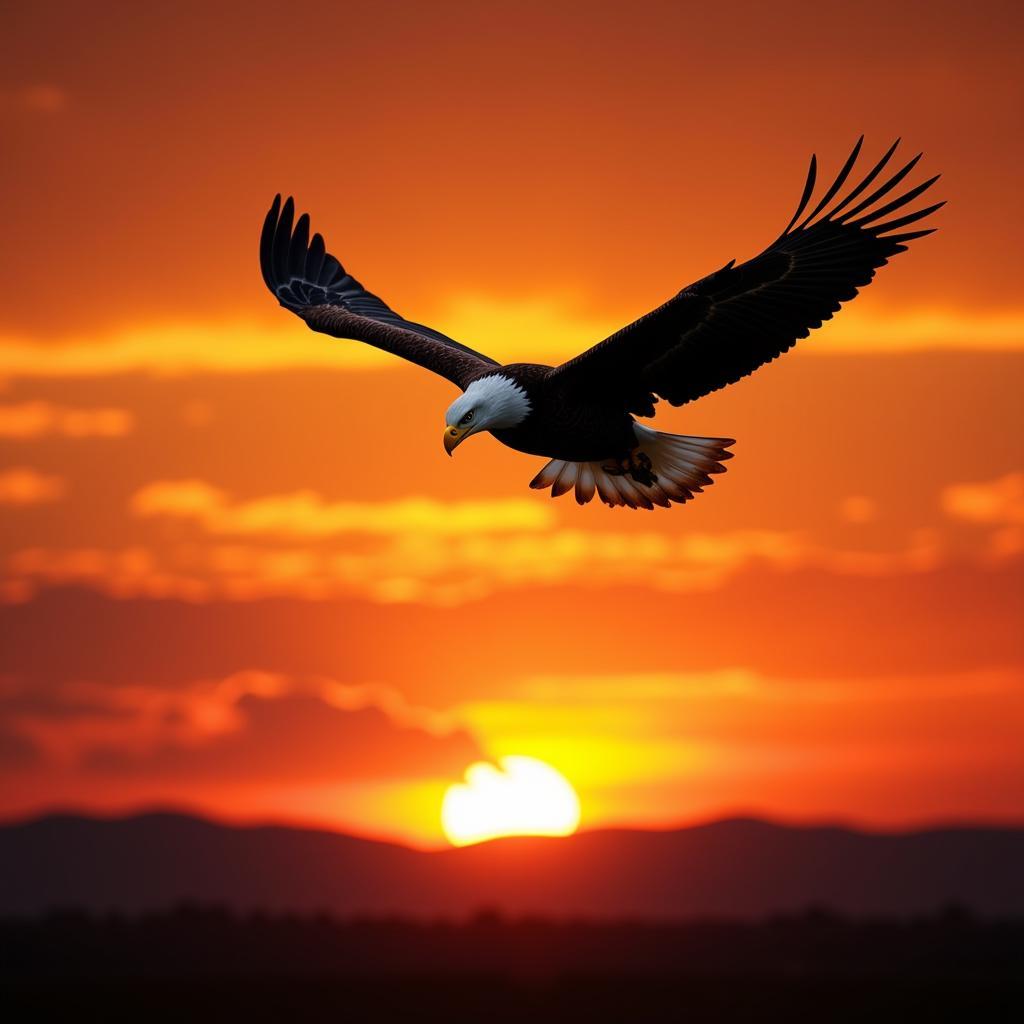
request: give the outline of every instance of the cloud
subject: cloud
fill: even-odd
[[[874,499],[861,495],[852,495],[844,498],[839,504],[839,516],[841,520],[847,523],[859,525],[870,523],[877,520],[879,513],[878,504]]]
[[[648,812],[664,826],[666,805],[680,818],[722,813],[722,808],[774,807],[776,813],[812,816],[842,808],[847,815],[877,821],[880,815],[952,818],[968,809],[962,794],[972,776],[985,806],[1012,817],[1022,759],[1016,724],[1024,707],[1024,676],[1018,665],[990,669],[827,678],[818,673],[808,678],[771,677],[742,668],[717,671],[559,675],[526,678],[509,698],[473,698],[454,710],[495,754],[519,752],[556,764],[580,791],[590,826],[645,818]]]
[[[36,767],[42,760],[41,753],[31,740],[19,733],[16,728],[11,727],[0,719],[0,771],[8,771]]]
[[[29,467],[16,467],[0,472],[0,505],[27,506],[57,501],[63,497],[67,489],[65,480],[58,476],[41,473]]]
[[[27,548],[16,551],[9,556],[5,594],[10,601],[22,601],[32,596],[32,583],[93,585],[115,596],[177,597],[185,600],[202,599],[208,595],[208,588],[183,573],[177,573],[170,577],[160,570],[156,557],[150,550],[139,546],[114,549],[86,547],[61,549]]]
[[[844,310],[811,337],[820,336],[822,343],[814,350],[823,354],[886,353],[941,350],[950,351],[1018,351],[1024,348],[1024,313],[1016,311],[978,316],[970,312],[940,308],[911,310],[905,313],[886,315],[863,311],[856,306]]]
[[[554,525],[554,513],[545,505],[528,498],[446,502],[423,497],[387,502],[327,502],[314,491],[303,491],[232,504],[224,492],[200,480],[157,481],[139,490],[132,498],[131,509],[139,517],[170,517],[196,521],[208,534],[236,536],[266,536],[284,538],[321,538],[349,534],[394,535],[410,534],[453,535],[539,530]]]
[[[103,333],[65,337],[45,344],[27,336],[0,335],[0,365],[7,377],[59,378],[90,377],[139,372],[160,375],[246,373],[298,368],[358,371],[403,366],[403,361],[360,342],[335,339],[308,330],[299,320],[283,315],[272,324],[251,320],[139,323]],[[607,336],[629,321],[629,314],[615,318],[587,313],[582,302],[545,294],[509,300],[479,295],[455,295],[423,318],[453,337],[469,339],[499,360],[562,362]],[[888,353],[941,350],[980,351],[1018,351],[1024,348],[1024,311],[987,315],[952,309],[924,309],[888,316],[854,307],[844,311],[799,348],[819,354]]]
[[[0,335],[0,365],[3,375],[12,378],[66,378],[103,376],[138,372],[160,375],[267,372],[293,368],[357,371],[408,366],[404,361],[358,341],[336,339],[310,331],[296,318],[283,312],[270,324],[257,321],[183,322],[128,325],[102,334],[65,337],[43,344],[31,338]],[[622,325],[587,315],[567,301],[540,296],[504,301],[478,296],[458,296],[432,316],[433,325],[455,337],[471,339],[502,360],[566,358],[602,339]]]
[[[1024,472],[1016,471],[987,482],[954,484],[945,488],[942,493],[942,505],[947,514],[967,522],[982,524],[1024,525]]]
[[[70,438],[109,438],[125,436],[134,429],[134,416],[128,410],[110,407],[78,408],[68,407],[45,401],[31,401],[9,405],[0,405],[0,438],[24,440],[54,435]]]
[[[988,558],[996,563],[1024,556],[1024,472],[1016,471],[987,482],[954,484],[944,489],[942,495],[942,505],[947,514],[954,518],[969,523],[994,527],[988,538]]]
[[[224,492],[200,480],[156,481],[135,493],[130,504],[136,516],[177,518],[195,522],[210,535],[288,539],[319,539],[348,534],[366,534],[392,540],[391,546],[366,551],[346,550],[333,557],[311,551],[291,553],[309,574],[325,568],[336,575],[385,579],[401,566],[407,579],[468,575],[511,585],[585,578],[601,581],[645,581],[668,589],[716,584],[722,575],[755,563],[787,569],[816,565],[857,575],[929,569],[938,563],[940,542],[934,531],[916,530],[907,549],[891,552],[841,551],[814,543],[801,531],[757,529],[688,533],[681,536],[657,532],[588,531],[560,528],[554,505],[531,498],[446,503],[421,497],[381,503],[325,502],[314,491],[269,497],[231,504]],[[254,555],[250,548],[219,547],[218,561],[224,567],[252,568]]]
[[[157,324],[126,327],[101,335],[66,337],[54,343],[41,344],[27,338],[0,337],[0,364],[6,377],[61,378],[92,377],[141,372],[161,376],[201,373],[229,373],[262,372],[291,368],[358,370],[399,365],[402,361],[365,344],[334,339],[310,331],[296,318],[283,319],[273,327],[251,321]]]
[[[593,587],[584,580],[560,585],[499,589],[485,599],[452,607],[433,600],[406,606],[357,595],[320,601],[296,598],[193,601],[103,597],[103,585],[51,589],[26,604],[0,606],[0,672],[27,681],[36,692],[56,680],[96,679],[130,687],[139,679],[168,686],[187,680],[222,679],[244,665],[263,665],[276,671],[315,673],[337,680],[374,680],[408,694],[417,702],[449,707],[453,702],[520,693],[515,680],[544,674],[596,680],[618,671],[650,686],[653,673],[699,672],[735,664],[777,679],[879,678],[1023,664],[1019,623],[1024,617],[1024,596],[1018,566],[978,566],[959,560],[935,572],[864,578],[809,570],[794,572],[752,568],[736,574],[718,589],[667,592],[646,586]]]
[[[66,108],[68,101],[67,93],[56,85],[49,83],[37,83],[5,92],[0,94],[0,106],[9,110],[48,115],[60,113]]]
[[[927,701],[983,695],[1024,695],[1024,675],[1020,666],[994,669],[898,676],[824,678],[818,674],[798,679],[777,678],[747,669],[725,668],[702,672],[641,672],[578,676],[540,674],[524,679],[517,693],[530,703],[621,704],[654,707],[688,701],[754,701],[783,705],[800,702],[842,705],[847,702],[859,704],[896,703],[908,699]],[[676,722],[686,729],[687,711],[682,713]]]
[[[450,606],[481,598],[495,591],[534,585],[636,585],[669,592],[714,590],[745,569],[764,567],[783,572],[812,568],[843,575],[867,577],[926,572],[943,564],[941,539],[929,530],[914,533],[905,547],[889,551],[838,551],[814,542],[799,531],[742,530],[674,535],[654,533],[596,532],[568,529],[506,529],[458,534],[446,522],[435,530],[401,526],[407,519],[398,513],[364,529],[372,539],[359,547],[279,547],[219,542],[157,552],[144,548],[22,549],[9,556],[5,581],[8,601],[27,600],[39,585],[86,584],[117,597],[175,597],[190,601],[251,600],[272,597],[321,599],[354,594],[383,602],[420,602]],[[189,507],[201,489],[173,493],[175,507]],[[486,530],[486,515],[472,514],[465,521]],[[369,506],[365,513],[369,522],[375,513]],[[346,517],[346,529],[357,529]]]
[[[855,305],[845,308],[801,345],[821,354],[880,353],[945,350],[1003,351],[1024,349],[1024,310],[985,315],[951,308],[920,308],[889,314]],[[485,339],[504,359],[563,359],[572,356],[624,326],[627,320],[605,316],[598,318],[586,312],[586,303],[580,296],[536,296],[511,302],[479,294],[456,296],[439,312],[438,326],[455,337]]]
[[[275,674],[249,671],[214,681],[169,689],[139,685],[113,687],[92,683],[69,682],[42,696],[15,690],[0,698],[0,730],[15,741],[18,755],[11,767],[28,762],[25,752],[32,749],[35,761],[92,774],[240,783],[255,782],[287,784],[459,774],[468,763],[484,755],[477,743],[448,716],[409,706],[398,693],[385,687],[348,686],[326,679],[299,680]]]

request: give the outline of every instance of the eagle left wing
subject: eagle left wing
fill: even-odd
[[[816,160],[813,156],[798,210],[781,236],[758,256],[736,267],[732,262],[682,291],[662,306],[552,371],[551,379],[617,398],[629,412],[652,416],[656,394],[679,406],[733,383],[783,353],[829,318],[873,279],[876,270],[908,247],[905,243],[936,229],[900,231],[943,206],[942,202],[892,219],[885,219],[917,198],[937,180],[938,175],[877,207],[917,164],[920,154],[862,200],[851,207],[881,173],[897,147],[899,139],[856,187],[823,214],[845,183],[860,152],[862,136],[833,183],[810,213],[797,225],[813,194],[816,177]]]
[[[282,305],[303,319],[311,329],[334,336],[361,341],[427,368],[462,387],[485,370],[499,365],[496,361],[428,327],[403,318],[351,276],[334,256],[326,251],[324,240],[318,233],[310,237],[310,221],[307,213],[294,222],[294,204],[291,196],[282,204],[278,194],[265,218],[260,241],[260,266],[266,285]]]

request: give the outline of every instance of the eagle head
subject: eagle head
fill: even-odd
[[[512,379],[501,374],[492,374],[471,382],[463,394],[452,403],[446,412],[444,438],[444,446],[449,455],[467,437],[482,430],[508,429],[520,425],[530,412],[531,404],[523,387]]]

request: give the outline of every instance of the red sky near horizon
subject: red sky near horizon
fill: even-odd
[[[173,803],[223,818],[307,821],[430,846],[440,841],[440,797],[471,761],[523,753],[556,765],[580,792],[584,826],[665,827],[736,812],[897,828],[943,820],[1024,820],[1024,443],[1024,308],[1020,299],[1021,13],[1014,3],[826,5],[520,4],[309,4],[292,20],[271,4],[40,4],[4,11],[0,84],[6,236],[0,266],[0,817],[64,807],[109,812]],[[797,202],[811,151],[833,174],[863,132],[866,166],[898,135],[908,156],[924,150],[918,181],[941,170],[939,231],[897,259],[856,302],[785,358],[696,405],[659,411],[658,429],[738,438],[730,471],[694,503],[649,514],[553,500],[526,487],[540,463],[479,437],[446,459],[440,437],[452,385],[355,344],[314,336],[267,295],[256,266],[259,225],[275,191],[292,193],[348,269],[397,308],[499,358],[559,362],[731,259],[752,256],[780,232]]]

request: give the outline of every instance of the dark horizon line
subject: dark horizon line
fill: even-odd
[[[878,826],[835,817],[810,818],[801,820],[785,819],[749,810],[726,811],[720,815],[696,818],[688,822],[663,827],[611,825],[590,828],[582,827],[568,836],[521,835],[506,836],[461,847],[450,845],[421,845],[395,838],[388,838],[331,827],[323,823],[276,817],[224,818],[205,810],[180,803],[151,802],[111,812],[67,805],[54,804],[22,815],[0,816],[0,829],[29,826],[47,821],[70,819],[98,823],[117,823],[152,818],[171,818],[192,821],[237,832],[272,830],[319,834],[426,853],[438,853],[510,841],[564,841],[587,835],[669,835],[723,826],[746,824],[796,832],[831,831],[882,837],[905,837],[952,832],[1024,832],[1024,819],[990,819],[940,818],[894,827]]]

